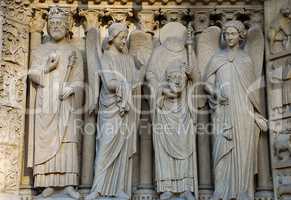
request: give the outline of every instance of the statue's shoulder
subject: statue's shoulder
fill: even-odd
[[[225,61],[227,58],[227,53],[223,50],[218,50],[212,57],[210,60],[210,64],[213,65],[214,63],[214,65],[222,61]]]
[[[48,55],[52,48],[52,46],[50,44],[46,43],[44,44],[40,44],[36,49],[32,50],[32,54],[36,56],[39,55],[39,56],[43,56]]]

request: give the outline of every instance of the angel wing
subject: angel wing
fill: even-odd
[[[143,32],[145,31],[136,30],[131,33],[129,39],[129,52],[133,57],[135,61],[136,66],[136,70],[137,70],[139,75],[136,81],[141,83],[144,79],[148,64],[148,63],[153,51],[153,38],[151,34],[147,33]]]
[[[245,49],[248,54],[251,58],[253,63],[254,63],[254,69],[258,83],[258,87],[260,95],[260,103],[262,108],[265,108],[265,92],[264,87],[265,81],[263,71],[264,50],[264,37],[262,29],[257,25],[252,27],[248,30],[248,38],[245,45]]]
[[[96,112],[98,109],[98,101],[100,86],[100,78],[98,75],[98,69],[101,69],[101,55],[102,55],[100,39],[100,33],[96,28],[92,28],[87,32],[86,39],[86,47],[87,65],[88,69],[87,70],[89,87],[86,92],[86,104],[88,109],[92,111],[90,108],[95,108]]]
[[[220,41],[221,29],[217,26],[210,26],[201,33],[198,38],[197,43],[197,52],[198,64],[201,75],[203,78],[205,75],[207,66],[210,60],[215,53],[220,47]]]
[[[264,50],[264,37],[262,29],[258,26],[252,26],[248,31],[248,38],[246,42],[245,49],[248,53],[252,60],[255,66],[255,71],[257,78],[262,77],[263,71]]]
[[[131,33],[129,39],[129,51],[130,55],[132,55],[135,61],[135,65],[134,74],[137,77],[134,77],[135,83],[133,83],[135,88],[133,92],[133,96],[137,98],[132,99],[135,106],[137,110],[141,110],[141,103],[140,98],[142,94],[142,89],[141,87],[144,80],[146,71],[147,71],[148,63],[153,51],[153,37],[149,34],[145,33],[144,31],[136,30]],[[135,117],[136,121],[136,125],[138,126],[140,122],[140,113],[136,111],[136,115]]]

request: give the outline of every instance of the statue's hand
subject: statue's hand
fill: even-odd
[[[261,115],[257,113],[255,113],[255,120],[260,129],[265,132],[268,130],[268,120],[266,119]]]
[[[67,85],[67,87],[63,87],[62,91],[60,91],[59,98],[60,100],[64,100],[68,98],[69,97],[74,94],[74,89],[72,87],[68,87]]]
[[[49,57],[47,61],[47,64],[45,69],[45,73],[48,73],[54,70],[54,68],[55,70],[59,62],[59,57],[56,53],[52,53]]]
[[[88,111],[89,115],[92,115],[93,113],[97,113],[97,108],[96,110],[97,106],[96,104],[91,104],[89,107]]]
[[[176,98],[178,95],[173,92],[170,88],[162,88],[162,92],[166,97],[171,98]]]

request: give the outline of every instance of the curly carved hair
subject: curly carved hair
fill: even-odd
[[[237,29],[237,30],[239,33],[241,40],[245,40],[247,36],[247,31],[245,25],[240,21],[236,20],[232,20],[227,22],[223,25],[223,32],[225,32],[227,28],[232,27],[236,29]]]

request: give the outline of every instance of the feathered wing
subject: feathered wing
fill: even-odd
[[[261,108],[265,109],[265,92],[264,87],[265,81],[263,68],[264,52],[264,37],[262,29],[257,25],[252,27],[248,30],[248,35],[247,40],[245,45],[245,49],[248,54],[251,58],[254,65],[254,69],[256,76],[256,81],[257,85],[256,86],[258,90],[259,88],[260,97],[259,101],[260,105]],[[261,114],[265,114],[265,110],[264,113]]]
[[[141,104],[142,86],[145,76],[146,70],[147,72],[148,63],[152,54],[153,50],[153,40],[152,36],[144,32],[139,30],[135,30],[130,34],[129,39],[129,52],[130,54],[133,58],[135,62],[135,69],[133,69],[133,74],[134,78],[133,87],[135,88],[133,91],[133,98],[134,96],[133,102],[136,109],[135,114],[135,119],[137,127],[135,128],[138,128],[140,122],[140,118]]]
[[[95,107],[96,112],[98,109],[98,101],[100,86],[100,78],[98,74],[98,72],[101,68],[101,55],[102,57],[100,38],[100,33],[96,28],[92,28],[87,32],[86,39],[86,45],[87,67],[87,74],[89,87],[86,90],[86,105],[87,109],[90,108]]]
[[[264,51],[264,37],[262,29],[258,26],[254,26],[249,29],[248,34],[247,40],[246,42],[245,49],[251,58],[254,64],[255,68],[256,77],[262,77],[263,73],[263,69]]]
[[[200,70],[202,78],[206,77],[205,76],[207,66],[210,61],[210,60],[215,53],[220,47],[220,43],[221,29],[217,26],[210,26],[201,33],[198,38],[197,43],[197,54],[199,70]]]

